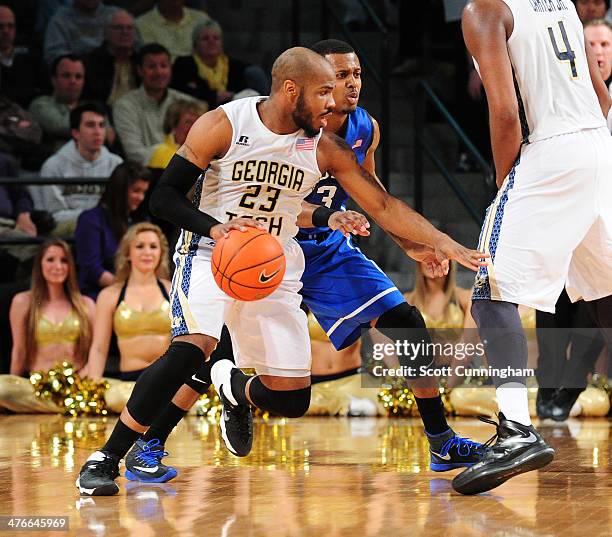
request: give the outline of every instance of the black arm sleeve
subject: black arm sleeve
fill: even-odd
[[[200,168],[181,156],[175,154],[164,171],[150,199],[150,211],[154,216],[164,219],[177,226],[197,234],[210,237],[210,229],[221,222],[201,211],[185,197],[203,171]]]

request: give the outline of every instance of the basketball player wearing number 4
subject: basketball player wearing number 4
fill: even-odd
[[[231,333],[237,367],[254,367],[259,375],[246,376],[228,360],[220,360],[211,365],[207,381],[213,381],[225,408],[221,420],[222,437],[228,448],[237,455],[249,453],[252,443],[252,421],[250,405],[290,418],[304,415],[310,402],[310,350],[306,316],[300,308],[300,279],[304,266],[303,252],[292,238],[297,232],[296,220],[304,197],[311,192],[325,170],[338,179],[343,188],[388,231],[406,241],[407,249],[417,243],[430,251],[432,262],[439,265],[454,259],[473,270],[484,264],[483,254],[461,246],[380,187],[376,179],[358,165],[349,146],[335,135],[321,132],[334,105],[335,74],[329,63],[315,52],[298,47],[284,52],[273,65],[271,97],[238,100],[203,115],[193,126],[186,141],[165,170],[150,203],[153,213],[183,228],[175,256],[176,268],[172,289],[173,339],[168,351],[142,374],[105,447],[91,455],[79,474],[77,486],[82,494],[109,495],[117,493],[118,462],[167,405],[180,387],[196,373],[204,375],[202,364],[209,359],[225,323]],[[282,283],[273,294],[257,302],[238,302],[222,292],[214,281],[210,264],[213,243],[233,229],[255,227],[272,231],[284,247],[287,268]],[[184,197],[195,183],[194,205]]]
[[[612,140],[605,125],[612,101],[585,37],[573,3],[568,0],[472,0],[464,10],[462,19],[465,42],[479,70],[488,99],[492,145],[499,191],[485,219],[478,247],[491,256],[490,266],[479,268],[474,288],[472,309],[491,368],[517,370],[513,378],[494,378],[500,410],[496,442],[489,445],[480,461],[454,478],[452,487],[460,493],[471,494],[490,490],[516,475],[542,467],[551,461],[555,453],[531,424],[525,379],[519,372],[527,367],[527,347],[517,308],[518,303],[551,313],[564,284],[572,300],[583,298],[611,345],[612,306]]]

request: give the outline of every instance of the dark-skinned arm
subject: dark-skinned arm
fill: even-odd
[[[179,149],[163,173],[151,197],[150,208],[152,214],[168,221],[181,228],[216,240],[226,235],[229,230],[236,229],[243,231],[248,227],[263,228],[262,224],[252,219],[236,218],[225,224],[219,222],[211,216],[199,210],[186,196],[200,175],[208,166],[212,160],[226,154],[231,143],[232,135],[232,127],[224,111],[219,108],[200,116],[191,128],[185,142]]]
[[[402,201],[388,194],[371,174],[357,163],[356,157],[344,140],[333,134],[324,133],[318,145],[317,157],[320,169],[328,171],[334,176],[349,195],[386,231],[405,239],[432,247],[439,262],[449,259],[454,259],[474,271],[483,264],[481,260],[485,256],[479,252],[465,248],[431,225],[428,221]]]
[[[489,113],[492,151],[496,172],[496,182],[499,189],[515,163],[522,143],[522,136],[512,68],[507,47],[507,39],[513,28],[513,17],[508,7],[498,0],[472,0],[463,11],[462,20],[463,33],[467,48],[479,65],[480,74],[487,97]]]
[[[362,167],[368,171],[376,180],[384,190],[385,187],[377,176],[376,171],[375,153],[380,143],[380,129],[378,123],[375,118],[371,117],[373,125],[373,136],[371,145],[367,152],[363,162]],[[411,257],[417,260],[421,261],[424,254],[429,253],[433,253],[433,249],[423,244],[420,244],[405,238],[400,237],[392,233],[388,233],[395,243]]]

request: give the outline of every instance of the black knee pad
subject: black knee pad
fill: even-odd
[[[399,329],[403,328],[420,329],[426,328],[425,322],[419,310],[406,302],[404,302],[383,313],[378,319],[376,326],[377,329],[385,328],[390,329]]]
[[[421,376],[419,372],[422,366],[428,368],[433,366],[435,357],[430,347],[432,340],[420,311],[416,307],[404,302],[382,314],[377,321],[375,328],[394,342],[400,340],[421,345],[422,352],[409,356],[402,354],[396,356],[402,366],[414,368],[415,375],[406,374],[407,378],[417,378]]]
[[[181,341],[172,343],[164,355],[146,369],[138,379],[127,405],[130,415],[139,423],[143,425],[150,425],[155,417],[166,407],[178,390],[197,370],[205,360],[205,356],[201,349],[193,344]]]
[[[311,387],[288,391],[284,391],[272,390],[266,387],[257,375],[249,386],[249,395],[252,402],[261,409],[277,415],[289,418],[297,418],[303,416],[309,408],[311,392]]]

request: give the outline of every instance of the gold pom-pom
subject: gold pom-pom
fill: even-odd
[[[411,417],[420,415],[418,409],[414,395],[411,389],[405,386],[405,380],[399,379],[390,385],[384,386],[378,393],[378,398],[386,410],[388,417]],[[444,406],[447,415],[454,415],[454,409],[450,401],[451,388],[446,387],[445,379],[441,381],[440,393]]]
[[[418,411],[412,390],[404,386],[402,382],[397,382],[390,386],[384,387],[378,392],[378,398],[386,410],[389,417],[409,417],[418,415]]]
[[[107,415],[106,405],[104,394],[109,385],[107,382],[88,379],[81,379],[70,362],[64,361],[47,372],[41,371],[33,372],[30,376],[30,381],[33,386],[37,397],[53,401],[62,410],[65,415],[75,416],[88,415]]]

